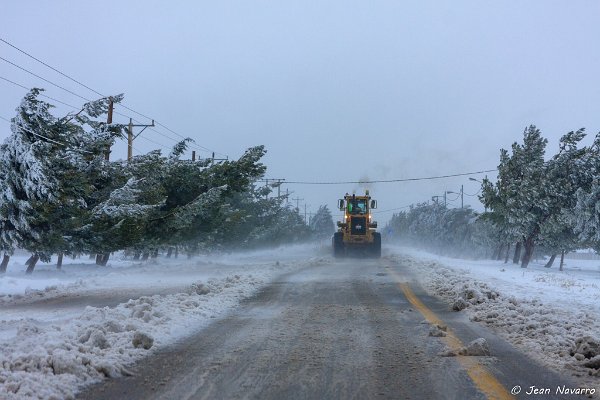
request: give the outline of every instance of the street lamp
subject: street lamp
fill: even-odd
[[[452,191],[448,191],[445,193],[450,194],[460,194],[461,198],[461,209],[464,208],[464,185],[461,185],[461,188],[460,193],[457,193]]]
[[[477,179],[471,177],[467,178],[472,181],[474,181],[482,184],[483,186],[483,182]],[[487,207],[484,203],[484,209],[486,213],[487,211]],[[487,180],[487,174],[485,177],[485,180]]]
[[[445,208],[447,203],[446,198],[446,193],[444,192],[443,196],[432,196],[432,200],[435,201],[436,205],[438,202],[438,198],[443,197],[444,199],[444,206]]]

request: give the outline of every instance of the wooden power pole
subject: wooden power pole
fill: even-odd
[[[112,124],[113,114],[114,102],[112,97],[109,97],[108,115],[107,118],[107,124]],[[109,146],[105,154],[105,161],[109,161],[111,151]]]
[[[128,127],[128,148],[127,159],[129,162],[132,158],[133,150],[132,144],[133,146],[133,140],[134,140],[148,127],[155,127],[154,120],[152,120],[152,124],[148,125],[149,124],[133,124],[133,121],[131,117],[130,120]],[[136,127],[143,127],[143,128],[138,134],[134,136],[133,133],[133,128]]]

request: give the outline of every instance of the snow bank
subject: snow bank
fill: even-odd
[[[563,373],[569,374],[589,385],[597,385],[600,374],[600,307],[598,303],[600,274],[595,277],[584,272],[585,280],[572,273],[557,274],[548,270],[542,271],[533,264],[531,269],[525,271],[518,267],[497,262],[477,262],[443,258],[409,249],[402,249],[403,255],[394,254],[390,257],[413,272],[428,293],[444,298],[454,310],[467,312],[471,320],[490,326],[502,336],[540,362]]]
[[[77,286],[63,286],[55,288],[65,296],[64,303],[77,300],[78,289],[84,290],[92,281],[110,291],[109,284],[115,281],[114,273],[130,284],[134,282],[133,277],[137,276],[141,279],[155,268],[164,275],[179,275],[174,281],[177,285],[192,276],[206,276],[206,279],[190,282],[178,292],[173,294],[141,296],[112,307],[87,307],[75,315],[57,318],[52,311],[26,302],[17,301],[19,317],[11,317],[11,313],[2,313],[0,325],[11,325],[0,337],[0,399],[72,399],[80,387],[108,377],[129,375],[128,365],[162,347],[198,331],[254,293],[276,276],[295,268],[332,262],[329,258],[309,258],[305,247],[304,252],[299,252],[293,261],[289,257],[285,262],[275,261],[268,263],[253,261],[243,264],[241,255],[236,255],[237,265],[226,265],[227,256],[222,256],[218,263],[193,261],[181,262],[169,261],[167,266],[139,265],[104,273],[99,283],[98,275],[92,274]],[[31,290],[20,295],[25,300],[37,297],[39,291]],[[278,260],[270,254],[271,260]]]
[[[73,398],[75,390],[78,386],[104,378],[128,374],[126,366],[147,354],[147,350],[170,342],[199,328],[208,321],[234,305],[242,298],[248,296],[265,281],[252,275],[244,276],[235,275],[218,281],[198,282],[190,286],[188,292],[162,296],[145,296],[120,305],[114,308],[100,308],[88,307],[83,314],[64,325],[45,326],[28,321],[21,322],[14,340],[0,344],[0,393],[2,398]]]

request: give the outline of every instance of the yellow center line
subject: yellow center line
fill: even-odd
[[[458,355],[456,358],[478,389],[490,400],[502,400],[514,398],[496,378],[496,377],[483,366],[479,364],[476,358],[472,357]],[[446,324],[417,297],[411,289],[408,283],[402,281],[401,277],[390,267],[386,265],[386,268],[396,281],[399,287],[407,299],[425,318],[431,324],[445,326]],[[465,346],[458,337],[447,327],[446,336],[441,338],[452,351],[456,353]]]

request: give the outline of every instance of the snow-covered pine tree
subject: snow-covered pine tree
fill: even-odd
[[[312,232],[313,232],[313,236],[319,240],[330,238],[335,230],[335,226],[332,215],[330,211],[326,205],[321,205],[315,214],[310,220],[309,226]]]
[[[482,197],[485,205],[499,214],[497,220],[507,225],[505,229],[523,242],[525,252],[523,256],[521,266],[525,269],[530,261],[534,248],[535,243],[540,233],[542,224],[548,217],[550,212],[547,200],[546,175],[544,156],[547,140],[541,136],[541,131],[532,125],[524,130],[523,144],[513,143],[512,148],[512,153],[509,157],[507,150],[502,149],[498,178],[495,189],[491,189],[492,185],[484,185]]]
[[[579,237],[581,247],[591,247],[600,253],[600,133],[598,133],[592,145],[586,148],[586,153],[584,159],[581,163],[581,175],[582,181],[578,186],[576,193],[576,202],[571,215],[572,222],[575,224],[575,231]]]
[[[577,131],[572,131],[564,135],[560,140],[559,152],[553,158],[547,162],[546,173],[546,197],[548,212],[547,218],[542,223],[539,241],[541,245],[550,250],[552,255],[546,266],[550,267],[557,253],[561,254],[560,271],[564,263],[564,253],[579,248],[580,240],[574,229],[575,225],[572,217],[576,203],[576,193],[579,188],[584,188],[588,190],[591,186],[592,180],[587,164],[587,148],[578,148],[578,144],[585,138],[585,131],[583,128]]]
[[[0,177],[0,200],[2,204],[2,242],[28,250],[33,253],[26,272],[31,273],[39,259],[48,260],[52,254],[73,251],[73,234],[83,220],[86,208],[86,198],[94,189],[88,184],[90,164],[102,154],[108,144],[119,132],[118,126],[94,125],[92,132],[86,133],[83,124],[89,122],[89,115],[95,115],[95,111],[107,103],[106,99],[87,104],[77,116],[73,115],[58,119],[50,113],[51,105],[38,99],[41,89],[32,89],[25,97],[17,109],[17,115],[12,121],[10,135],[0,150],[0,169],[8,171]]]
[[[517,242],[514,259],[519,259],[520,246],[522,237],[515,225],[510,222],[509,217],[511,211],[508,204],[509,198],[515,195],[516,187],[511,183],[520,178],[520,174],[515,161],[509,155],[507,150],[501,148],[500,155],[500,162],[498,166],[498,179],[494,185],[486,176],[482,183],[482,191],[479,199],[489,211],[484,213],[480,218],[495,226],[496,233],[487,237],[493,241],[491,242],[493,249],[491,255],[493,259],[498,259],[503,247],[510,248],[511,243]]]

